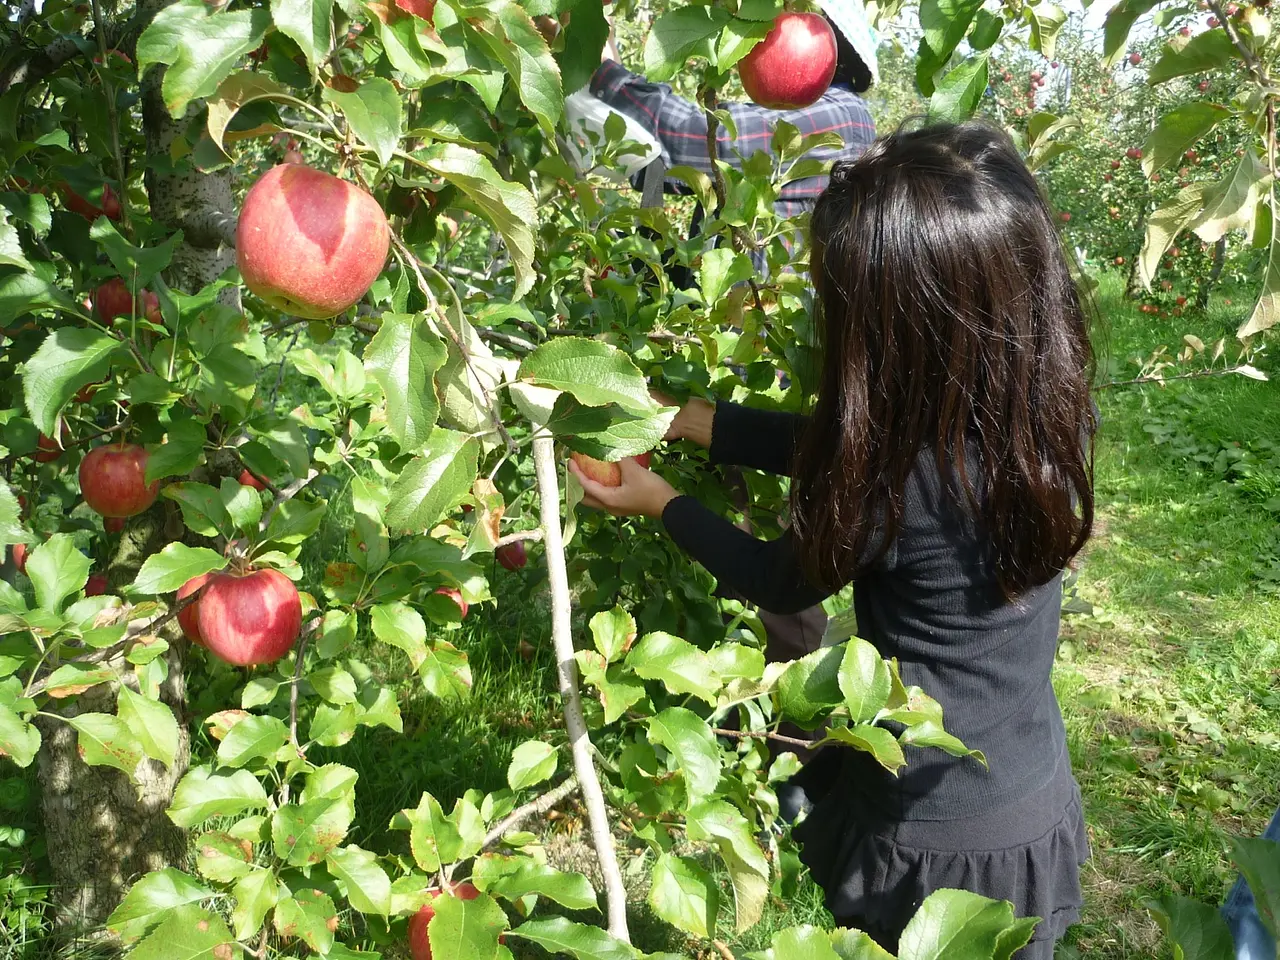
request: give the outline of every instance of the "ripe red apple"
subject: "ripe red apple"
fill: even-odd
[[[134,315],[134,299],[123,279],[115,277],[100,285],[94,293],[93,300],[97,317],[106,324],[111,324],[118,318],[128,319]]]
[[[124,530],[126,523],[126,519],[117,517],[104,518],[103,526],[105,532],[112,534],[118,534]]]
[[[1125,258],[1122,256],[1116,256],[1113,263],[1117,266],[1123,266],[1125,263]]]
[[[832,27],[821,14],[788,12],[779,16],[767,36],[738,63],[738,71],[744,89],[755,104],[774,109],[793,109],[806,107],[816,102],[827,91],[834,75],[837,59],[837,43]]]
[[[418,912],[410,918],[408,926],[409,938],[409,947],[412,960],[433,960],[428,931],[430,924],[435,915],[435,910],[430,902],[422,906]],[[453,887],[451,894],[463,900],[473,900],[479,896],[479,890],[469,882],[464,882]],[[438,888],[433,888],[430,892],[434,897],[442,895]]]
[[[527,563],[527,552],[523,541],[516,541],[498,547],[495,551],[495,556],[499,564],[508,570],[515,571],[524,567]]]
[[[604,486],[611,487],[621,486],[621,470],[617,463],[602,461],[581,453],[573,452],[571,458],[585,476]]]
[[[1143,157],[1143,152],[1141,148],[1131,147],[1126,152],[1126,156],[1131,159],[1139,160]]]
[[[1200,92],[1206,92],[1209,88],[1210,85],[1208,80],[1204,80],[1199,82],[1197,86]]]
[[[40,463],[46,463],[55,461],[62,455],[63,449],[58,442],[41,433],[37,442],[37,451],[31,455],[32,459]],[[63,433],[65,439],[66,433],[65,427]]]
[[[290,580],[277,570],[266,568],[242,574],[219,572],[211,575],[198,602],[197,629],[206,647],[223,660],[234,665],[270,664],[278,661],[288,653],[299,633],[302,614],[299,593]]]
[[[254,183],[244,201],[237,228],[237,262],[244,281],[254,293],[283,312],[309,319],[327,319],[340,313],[362,298],[382,270],[389,248],[389,228],[386,217],[374,198],[354,184],[301,164],[289,163],[275,166]]]
[[[1110,173],[1106,173],[1103,178],[1105,182],[1111,182],[1113,179],[1113,175]]]
[[[163,319],[157,294],[144,289],[140,293],[140,304],[138,313],[149,322],[157,324],[163,324]]]
[[[1220,22],[1217,17],[1212,16],[1207,19],[1207,25],[1210,29],[1214,29],[1220,25]]]
[[[159,489],[159,481],[145,484],[145,470],[149,457],[148,451],[136,444],[121,443],[101,446],[90,451],[81,462],[79,472],[81,492],[90,508],[104,517],[126,518],[142,513],[155,502]]]
[[[12,550],[13,561],[16,569],[21,573],[25,573],[28,550],[28,546],[24,543],[18,543],[13,545]]]
[[[117,196],[109,185],[104,185],[102,195],[102,207],[94,205],[71,189],[68,184],[63,183],[60,188],[63,194],[65,207],[71,212],[76,213],[91,221],[104,215],[113,220],[119,220],[122,214],[121,207]]]
[[[1187,26],[1182,26],[1178,32],[1180,36],[1186,38],[1191,36],[1191,29]]]
[[[436,0],[394,0],[395,6],[404,12],[428,21],[432,20]]]
[[[101,574],[93,574],[88,577],[84,590],[85,596],[88,597],[100,596],[106,593],[108,586],[108,580],[106,576]]]
[[[1060,65],[1058,61],[1053,61],[1050,65],[1051,69],[1058,69]]]
[[[1176,298],[1176,305],[1180,307],[1185,305],[1187,301],[1186,296],[1180,295]]]
[[[1121,168],[1121,161],[1117,159],[1111,161],[1111,166],[1113,170]]]
[[[178,622],[185,636],[194,643],[203,645],[204,642],[200,633],[198,619],[200,600],[197,599],[180,610],[177,616]],[[187,581],[176,593],[176,601],[181,602],[205,585],[212,574],[207,573],[198,576]]]
[[[1059,215],[1059,219],[1064,223],[1070,222],[1071,218],[1071,213],[1067,211],[1062,211]]]
[[[1128,60],[1131,65],[1136,66],[1142,61],[1142,55],[1137,52],[1133,52],[1129,55]]]
[[[652,452],[646,452],[639,455],[634,458],[638,465],[646,469],[649,469],[651,461]]]
[[[238,480],[241,485],[249,486],[258,491],[266,490],[266,485],[246,468],[240,474]]]
[[[462,618],[465,618],[470,607],[463,597],[460,591],[456,588],[441,586],[436,589],[434,593],[451,598],[456,603],[460,610]]]

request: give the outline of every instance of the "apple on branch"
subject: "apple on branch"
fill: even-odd
[[[360,300],[381,272],[390,248],[389,222],[375,199],[357,185],[296,162],[274,166],[248,190],[237,225],[237,263],[245,285],[255,294],[282,312],[307,319],[319,320],[334,317]]]
[[[827,91],[833,79],[837,63],[837,41],[831,26],[821,14],[788,12],[778,16],[767,36],[742,59],[738,66],[739,77],[749,97],[757,104],[773,109],[796,109],[812,105]]]
[[[247,568],[240,572],[220,572],[210,575],[197,602],[196,631],[203,645],[224,661],[239,666],[274,663],[288,654],[299,634],[302,614],[300,596],[292,582],[277,570],[270,568],[255,569]]]
[[[578,452],[574,452],[570,454],[572,460],[587,477],[607,487],[616,487],[621,485],[621,470],[616,462],[603,461]],[[639,465],[648,470],[652,453],[646,452],[634,458]]]
[[[89,452],[80,463],[79,478],[82,495],[90,508],[106,518],[125,518],[137,515],[148,509],[155,502],[159,489],[159,481],[145,484],[145,471],[150,454],[138,444],[123,443],[98,446]]]

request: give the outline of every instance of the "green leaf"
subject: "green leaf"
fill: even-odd
[[[221,502],[234,526],[245,533],[256,533],[262,515],[262,501],[258,491],[249,486],[240,484],[236,478],[224,477],[220,484],[219,493]]]
[[[159,553],[153,554],[146,559],[130,589],[133,593],[155,595],[174,592],[191,579],[205,573],[224,569],[227,564],[227,559],[215,551],[205,547],[191,547],[178,542],[167,544]]]
[[[261,758],[272,758],[289,739],[289,730],[281,719],[273,716],[262,716],[254,715],[243,719],[230,729],[218,747],[217,753],[220,765],[239,768],[246,765],[249,761]]]
[[[683,70],[689,57],[695,55],[711,57],[711,39],[717,36],[730,18],[728,12],[718,7],[691,5],[670,10],[654,21],[644,46],[644,74],[653,81],[669,81]]]
[[[847,641],[838,676],[838,681],[853,722],[860,723],[871,721],[885,705],[890,693],[891,679],[888,667],[876,648],[865,640],[855,637]]]
[[[17,229],[9,223],[7,210],[0,210],[0,265],[14,267],[28,271],[33,269],[32,264],[28,261],[22,248],[20,235]]]
[[[40,609],[56,613],[60,611],[63,603],[67,598],[80,592],[86,583],[91,565],[91,560],[78,550],[70,534],[57,533],[31,551],[26,562],[26,572],[34,587],[36,603]]]
[[[387,424],[393,437],[405,453],[416,454],[426,445],[439,414],[439,403],[434,386],[435,373],[444,365],[447,355],[444,343],[435,335],[427,321],[419,315],[385,313],[381,325],[363,352],[366,371],[381,387],[387,403]]]
[[[838,646],[821,649],[791,663],[779,679],[778,686],[779,710],[783,717],[802,726],[810,724],[819,717],[825,717],[832,707],[839,705],[844,699],[839,683],[839,673],[845,651]]]
[[[225,150],[224,138],[227,128],[239,110],[252,102],[263,99],[270,99],[296,102],[285,87],[265,73],[243,72],[228,76],[218,87],[217,91],[207,102],[208,117],[206,127],[210,138],[220,149]]]
[[[623,716],[630,707],[644,698],[646,694],[645,685],[630,678],[619,665],[609,666],[602,655],[587,650],[576,651],[575,657],[584,680],[597,689],[601,704],[604,708],[604,722],[610,725]]]
[[[0,327],[8,326],[18,317],[45,308],[55,308],[66,312],[75,313],[81,310],[69,296],[52,282],[54,272],[51,264],[42,262],[34,264],[34,270],[23,270],[11,272],[6,276],[0,277]],[[76,330],[69,327],[64,330]]]
[[[330,49],[333,0],[271,0],[272,19],[279,31],[292,39],[298,46],[311,69],[312,77],[316,76],[318,66],[327,59]]]
[[[307,501],[294,498],[278,503],[271,514],[266,530],[264,542],[286,545],[295,545],[303,543],[318,530],[327,512],[328,506],[324,500]]]
[[[736,65],[761,41],[766,37],[772,28],[772,23],[755,21],[734,17],[723,29],[715,50],[715,62],[719,71],[726,72]]]
[[[527,188],[520,184],[505,180],[497,171],[487,157],[473,150],[454,144],[437,144],[415,154],[415,158],[426,168],[458,187],[500,233],[507,248],[515,273],[515,286],[511,299],[519,299],[532,287],[535,277],[532,268],[534,249],[533,227],[538,221],[536,202]]]
[[[718,903],[718,889],[713,879],[692,858],[678,857],[664,852],[653,866],[648,902],[656,914],[662,919],[690,935],[705,938],[714,938]]]
[[[1231,837],[1232,858],[1244,877],[1253,895],[1260,919],[1273,938],[1280,936],[1280,843],[1266,839]]]
[[[555,749],[549,744],[534,739],[521,744],[513,751],[512,759],[507,772],[507,781],[513,791],[524,790],[550,779],[555,773],[557,766],[557,755]]]
[[[167,705],[135,692],[122,683],[118,690],[117,715],[141,745],[147,756],[162,763],[168,768],[173,766],[179,745],[180,731],[172,711]]]
[[[929,118],[942,122],[958,123],[968,119],[976,109],[988,85],[988,60],[986,55],[967,59],[946,74],[933,92],[929,106]]]
[[[929,895],[904,929],[899,945],[899,960],[948,960],[959,957],[994,957],[998,947],[1008,948],[1008,932],[1026,933],[1018,948],[1026,943],[1032,932],[1025,923],[1014,919],[1012,905],[1005,901],[994,901],[963,890],[943,889]],[[1013,951],[998,953],[1007,960]]]
[[[895,774],[906,763],[901,746],[888,729],[867,724],[858,724],[852,727],[834,727],[828,731],[823,741],[825,743],[840,743],[871,754],[888,771]]]
[[[948,63],[953,53],[963,39],[978,10],[982,7],[982,0],[921,0],[919,20],[922,33],[917,58],[916,78],[921,91],[925,96],[932,96],[934,89],[934,75]]]
[[[352,130],[361,141],[374,150],[381,166],[386,166],[397,148],[403,129],[403,116],[400,97],[389,80],[378,76],[365,81],[353,92],[343,93],[326,86],[323,90],[323,99],[338,106],[347,118]]]
[[[706,653],[682,639],[660,631],[646,635],[626,656],[626,666],[643,679],[661,681],[674,695],[688,694],[699,698],[714,706],[721,682]]]
[[[952,756],[959,757],[973,757],[985,766],[987,761],[981,751],[968,749],[959,739],[944,730],[940,720],[929,719],[909,726],[899,737],[901,743],[921,747],[931,747],[940,749]]]
[[[1204,209],[1204,198],[1211,185],[1201,182],[1182,189],[1177,193],[1172,201],[1150,214],[1147,219],[1144,240],[1138,262],[1138,277],[1146,288],[1150,289],[1153,279],[1165,252],[1179,233],[1191,223]]]
[[[35,193],[0,192],[0,204],[16,218],[29,224],[36,236],[42,237],[48,234],[52,225],[52,220],[48,200],[43,194]]]
[[[306,677],[312,688],[327,702],[340,705],[355,702],[357,698],[357,688],[355,678],[345,669],[334,665],[311,672]]]
[[[509,931],[507,936],[527,940],[538,945],[552,955],[566,955],[581,960],[635,960],[636,954],[635,948],[624,942],[613,937],[601,928],[571,921],[563,917],[554,917],[549,919],[528,921]]]
[[[71,662],[61,665],[48,676],[45,682],[45,692],[48,696],[58,699],[76,695],[102,683],[111,682],[117,678],[117,672],[110,666],[100,666],[84,663]]]
[[[1203,209],[1190,224],[1190,228],[1203,242],[1211,244],[1231,230],[1248,228],[1259,211],[1259,204],[1272,186],[1271,176],[1252,149],[1246,149],[1231,174],[1206,189],[1203,194]],[[1271,216],[1269,209],[1264,212],[1267,217]]]
[[[247,840],[241,839],[224,832],[205,832],[196,841],[196,869],[204,878],[221,883],[232,883],[248,874],[253,868],[252,862],[253,857],[252,844]]]
[[[554,54],[562,75],[563,89],[566,93],[572,93],[586,87],[600,63],[601,53],[609,35],[609,25],[605,17],[604,5],[584,1],[573,5],[571,21],[564,27],[564,39],[563,50]]]
[[[703,254],[701,266],[698,271],[698,280],[705,304],[709,307],[713,306],[728,293],[731,287],[755,276],[755,269],[748,257],[729,248],[720,247],[710,250]]]
[[[207,437],[205,426],[197,421],[183,420],[169,426],[165,439],[148,457],[144,480],[149,484],[159,479],[171,476],[184,475],[192,471],[199,463]]]
[[[596,647],[609,663],[618,659],[629,650],[636,637],[637,628],[634,617],[619,605],[610,610],[598,612],[592,617],[589,625]]]
[[[330,926],[331,921],[336,921],[336,908],[331,898],[321,890],[304,888],[277,903],[274,918],[275,929],[284,940],[300,939],[314,952],[323,956],[328,954],[334,943],[334,927]]]
[[[461,433],[444,429],[437,429],[432,432],[420,456],[414,458],[402,471],[390,490],[390,498],[385,514],[385,521],[392,530],[419,532],[429,530],[467,494],[476,475],[479,450],[477,441]]]
[[[327,863],[332,873],[346,885],[347,897],[353,908],[365,914],[388,916],[391,908],[391,882],[375,854],[353,845],[332,850],[329,854]]]
[[[585,406],[567,392],[556,395],[551,414],[544,424],[555,436],[562,437],[570,448],[596,458],[612,462],[627,456],[635,456],[654,449],[662,440],[677,412],[676,408],[661,408],[651,416],[637,417],[616,404],[601,406]],[[522,385],[529,390],[543,390],[547,388]]]
[[[213,896],[214,892],[185,873],[174,868],[166,868],[146,874],[136,881],[106,921],[107,928],[126,942],[137,940],[169,916],[175,909]]]
[[[1103,48],[1104,66],[1109,69],[1117,64],[1127,51],[1129,34],[1135,22],[1157,4],[1160,0],[1121,0],[1108,12],[1104,25],[1104,44]]]
[[[506,35],[506,42],[496,38],[493,45],[494,52],[506,67],[522,102],[537,119],[543,130],[550,137],[563,114],[564,100],[559,67],[549,51],[546,42],[524,9],[518,3],[501,3],[497,8],[498,19]]]
[[[426,691],[441,699],[463,701],[470,696],[472,678],[466,654],[443,640],[436,640],[426,648],[426,657],[417,670]]]
[[[237,938],[244,940],[258,933],[267,914],[277,903],[280,888],[272,871],[261,868],[256,868],[236,882],[231,892],[237,903],[231,911],[231,918]]]
[[[769,863],[754,838],[751,826],[744,815],[729,802],[716,800],[704,803],[688,810],[686,817],[689,841],[710,843],[715,846],[729,871],[735,894],[737,929],[742,932],[759,922],[768,893]]]
[[[708,797],[715,791],[721,777],[721,761],[719,748],[708,724],[694,713],[682,707],[670,707],[647,720],[648,739],[656,745],[662,746],[674,756],[674,767],[684,778],[688,801],[691,806]]]
[[[268,799],[262,784],[249,771],[241,770],[230,773],[215,773],[208,765],[191,769],[178,784],[167,814],[176,825],[185,828],[193,827],[214,816],[233,817],[250,810],[266,808]]]
[[[221,917],[192,903],[172,910],[159,927],[129,953],[130,960],[242,960],[244,955],[241,945],[236,942]]]
[[[0,704],[0,750],[18,766],[24,768],[30,766],[38,752],[41,744],[41,736],[39,730],[33,725],[25,722],[8,706]]]
[[[229,537],[233,531],[231,523],[218,491],[208,485],[192,482],[170,483],[163,488],[162,495],[178,502],[187,527],[199,535],[210,537],[220,535]]]
[[[211,96],[244,55],[257,48],[271,23],[270,13],[261,7],[250,11],[218,12],[203,0],[180,0],[161,10],[138,39],[136,48],[139,76],[145,74],[149,66],[160,63],[169,65],[162,84],[162,93],[165,104],[174,120],[181,116],[191,100]]]
[[[1030,47],[1047,59],[1054,58],[1057,38],[1067,19],[1067,13],[1060,7],[1050,2],[1043,2],[1026,8],[1026,16],[1031,25]]]
[[[770,949],[760,954],[758,960],[868,960],[863,954],[835,949],[831,941],[843,931],[829,933],[813,926],[805,925],[780,931],[773,936]],[[880,955],[888,960],[894,959],[881,949]]]
[[[1231,931],[1218,908],[1183,896],[1171,895],[1163,897],[1158,901],[1149,901],[1146,906],[1174,948],[1174,960],[1233,960],[1236,956]]]
[[[1242,339],[1271,328],[1280,322],[1280,232],[1273,231],[1261,293],[1249,318],[1237,331],[1237,337]],[[1272,210],[1276,209],[1274,191],[1272,197]]]
[[[118,231],[112,221],[104,217],[99,217],[90,228],[90,237],[103,247],[112,263],[133,289],[138,289],[152,281],[154,277],[169,266],[176,246],[181,240],[181,233],[177,233],[160,245],[147,248],[138,247],[128,242]]]
[[[598,909],[598,900],[589,880],[580,873],[562,872],[542,863],[531,860],[524,860],[512,871],[504,873],[484,888],[485,892],[496,897],[502,897],[512,902],[517,902],[530,895],[546,897],[571,910]]]
[[[583,404],[596,407],[614,402],[633,414],[649,415],[655,412],[656,404],[649,395],[646,381],[631,359],[615,347],[600,341],[571,337],[560,337],[540,346],[522,361],[517,375],[519,379],[570,393]]]
[[[49,335],[26,364],[23,373],[23,389],[27,409],[38,429],[48,437],[58,436],[57,422],[62,410],[82,387],[106,378],[113,355],[122,348],[120,341],[94,329],[63,326]]]
[[[1166,45],[1159,59],[1149,73],[1148,82],[1153,86],[1178,77],[1205,72],[1216,72],[1224,69],[1238,55],[1230,39],[1223,30],[1214,29],[1196,33],[1181,49]]]
[[[310,866],[324,861],[330,852],[343,841],[354,817],[354,800],[348,793],[335,796],[322,796],[284,805],[275,812],[272,819],[272,840],[277,856],[294,866]]]
[[[371,609],[370,626],[376,639],[402,650],[409,656],[411,665],[416,671],[426,658],[426,627],[421,614],[401,602],[378,604]]]
[[[981,8],[976,16],[972,31],[969,36],[969,43],[971,48],[976,51],[985,51],[994,45],[999,39],[1005,24],[1004,18]]]
[[[1186,151],[1222,121],[1232,115],[1232,111],[1225,107],[1205,101],[1192,101],[1171,110],[1162,117],[1147,137],[1143,150],[1142,165],[1144,171],[1148,176],[1182,159]]]
[[[478,960],[497,960],[509,952],[500,947],[499,939],[508,926],[507,916],[490,897],[482,896],[472,900],[465,900],[449,895],[441,895],[432,901],[435,914],[427,929],[432,955],[441,958],[474,958]]]
[[[132,777],[143,756],[142,745],[118,716],[101,713],[83,713],[67,719],[68,724],[78,732],[78,751],[82,760],[89,765],[109,766],[120,770]]]
[[[457,827],[444,813],[438,801],[428,793],[424,793],[416,809],[400,811],[410,828],[410,844],[414,860],[421,869],[429,873],[438,872],[442,865],[455,862],[462,847],[462,837]]]

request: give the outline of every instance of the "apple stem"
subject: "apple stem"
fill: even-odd
[[[533,452],[540,503],[540,516],[547,562],[552,611],[552,637],[557,660],[557,675],[574,768],[587,810],[593,843],[605,883],[609,934],[630,944],[626,912],[626,892],[618,862],[602,790],[594,762],[580,697],[571,622],[571,603],[560,517],[560,495],[553,439],[547,435],[533,439]]]

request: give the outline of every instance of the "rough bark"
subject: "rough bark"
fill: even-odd
[[[38,718],[43,740],[39,756],[42,806],[50,859],[57,887],[58,923],[63,933],[96,934],[134,880],[146,872],[186,862],[187,836],[164,815],[176,785],[189,763],[189,737],[185,719],[184,640],[172,622],[159,632],[171,645],[166,657],[168,675],[160,695],[178,717],[179,748],[172,768],[145,758],[132,780],[118,770],[85,765],[78,755],[76,732],[62,720]],[[131,522],[107,571],[113,591],[133,580],[143,559],[168,540],[164,507],[158,507]],[[51,703],[44,709],[65,718],[88,712],[116,712],[117,686],[109,683],[89,691],[59,709]],[[123,677],[131,677],[133,668],[121,657],[111,662]]]

